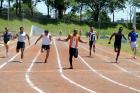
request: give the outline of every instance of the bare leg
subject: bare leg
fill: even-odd
[[[23,60],[24,56],[24,48],[21,48],[21,62]]]
[[[49,56],[50,50],[51,49],[47,49],[47,51],[45,61],[44,63],[47,63],[47,60]]]
[[[44,51],[43,47],[42,49],[41,47],[41,53],[45,52]]]
[[[95,54],[95,43],[93,46],[93,51]]]
[[[117,63],[119,55],[120,55],[120,50],[119,48],[117,52],[116,63]]]
[[[91,51],[92,47],[90,47],[89,50],[90,53],[89,54],[91,57]]]
[[[16,52],[19,53],[19,50],[21,49],[16,49]]]
[[[134,59],[136,59],[136,57],[137,49],[135,47],[133,51],[134,53]]]
[[[118,52],[118,49],[116,48],[114,48],[114,52]]]
[[[8,55],[8,50],[9,48],[7,44],[3,45],[5,46],[6,52],[6,58]]]

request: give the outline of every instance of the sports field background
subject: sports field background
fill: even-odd
[[[34,25],[40,28],[49,30],[53,35],[59,35],[59,31],[62,31],[63,35],[66,36],[67,36],[67,35],[72,33],[73,29],[82,29],[83,31],[82,30],[82,34],[84,37],[86,33],[89,29],[87,25],[85,24],[80,25],[72,23],[65,23],[61,22],[54,24],[56,23],[51,23],[49,22],[48,24],[44,24],[32,21],[27,19],[21,20],[16,19],[8,21],[3,19],[0,19],[0,32],[1,34],[4,30],[4,27],[9,27],[10,31],[12,31],[14,34],[19,31],[19,27],[22,25],[29,34],[31,30],[31,26]],[[101,37],[104,37],[100,39],[97,42],[97,43],[102,45],[105,46],[112,48],[113,48],[113,41],[112,39],[112,44],[110,45],[108,45],[108,38],[105,37],[110,37],[110,36],[113,32],[117,31],[120,26],[123,26],[119,24],[115,27],[110,28],[112,27],[110,27],[102,29],[95,28],[95,31],[99,32]],[[122,45],[122,51],[124,51],[130,54],[132,54],[131,51],[130,47],[128,46],[130,46],[128,41],[124,41]],[[127,27],[123,27],[124,31],[123,32],[127,38],[128,33],[132,30],[125,28]],[[140,47],[139,45],[138,52],[138,56],[140,56]],[[139,34],[140,32],[140,30],[136,30],[138,31]],[[139,44],[140,46],[140,42],[139,40]]]

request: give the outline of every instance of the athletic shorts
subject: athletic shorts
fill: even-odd
[[[9,40],[4,40],[4,44],[8,44],[9,42]]]
[[[50,49],[50,45],[42,45],[42,47],[45,51],[46,50]]]
[[[89,45],[91,49],[94,44],[95,46],[96,41],[89,41]]]
[[[25,48],[25,42],[17,42],[17,47],[16,48],[18,49]]]
[[[131,42],[131,48],[137,48],[138,46],[137,42]]]
[[[114,48],[122,49],[121,48],[121,44],[118,44],[114,43]]]

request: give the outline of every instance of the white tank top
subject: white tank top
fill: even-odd
[[[76,48],[76,36],[73,37],[73,42],[71,47],[74,48]]]
[[[25,42],[26,38],[26,33],[25,32],[21,33],[19,31],[18,36],[18,41],[21,42]]]
[[[93,42],[97,40],[96,37],[96,33],[94,32],[92,33],[90,33],[89,40],[89,41],[93,41]]]
[[[50,34],[49,34],[46,36],[43,32],[42,36],[43,35],[42,41],[42,45],[50,45]]]

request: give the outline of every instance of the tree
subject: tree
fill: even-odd
[[[65,8],[65,3],[64,5],[65,1],[63,0],[55,0],[54,2],[55,6],[55,10],[56,8],[58,12],[58,18],[61,19],[62,19],[63,15],[63,12]]]
[[[0,14],[2,12],[3,4],[3,0],[1,0],[0,7]]]
[[[122,9],[126,7],[125,6],[126,0],[111,0],[111,2],[110,0],[108,4],[110,5],[108,7],[110,12],[113,14],[113,23],[114,21],[115,15],[114,14],[115,10],[121,10],[119,9],[124,10]]]
[[[97,21],[95,22],[99,21],[99,16],[101,12],[102,11],[106,11],[106,9],[108,9],[114,12],[115,9],[117,8],[121,8],[125,6],[125,4],[126,0],[118,0],[114,3],[115,2],[110,2],[113,0],[77,0],[77,2],[82,3],[84,4],[82,5],[85,5],[89,7],[92,12],[93,17],[94,21]]]

